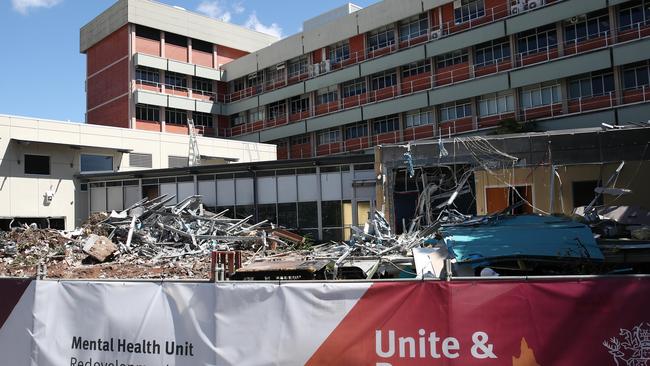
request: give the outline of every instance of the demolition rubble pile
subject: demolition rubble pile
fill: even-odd
[[[214,250],[241,250],[247,253],[266,246],[279,249],[292,247],[290,243],[262,229],[266,221],[251,225],[246,222],[251,218],[235,219],[225,217],[226,211],[216,214],[203,209],[200,196],[191,196],[174,205],[167,205],[174,197],[162,196],[151,200],[143,199],[122,212],[94,213],[80,228],[68,232],[49,229],[39,229],[34,225],[15,228],[8,232],[0,233],[0,276],[31,276],[46,275],[53,278],[88,278],[208,278],[210,274],[210,252]]]
[[[0,234],[0,276],[45,276],[51,278],[210,278],[210,252],[215,251],[241,251],[244,265],[296,258],[303,260],[317,258],[336,273],[336,268],[356,258],[380,258],[408,256],[412,248],[420,245],[423,241],[421,231],[410,231],[400,236],[394,235],[382,214],[376,211],[362,229],[353,227],[351,239],[346,242],[333,242],[312,246],[304,237],[276,228],[264,221],[252,225],[248,223],[252,216],[239,219],[228,218],[227,211],[216,213],[204,210],[200,196],[190,196],[176,204],[169,204],[175,197],[163,195],[154,199],[143,199],[121,212],[94,213],[75,231],[64,231],[37,228],[34,224],[21,226]]]

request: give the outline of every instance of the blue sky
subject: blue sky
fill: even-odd
[[[50,119],[80,122],[84,121],[85,101],[84,81],[85,69],[85,55],[79,54],[79,29],[101,12],[113,4],[116,0],[0,0],[0,30],[3,51],[0,57],[0,79],[3,86],[0,90],[0,114],[9,114]],[[286,36],[300,32],[302,21],[346,3],[344,0],[164,0],[160,2],[199,12],[257,30]],[[358,0],[352,2],[365,8],[378,0]]]

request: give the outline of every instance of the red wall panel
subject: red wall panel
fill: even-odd
[[[245,56],[248,52],[243,51],[231,48],[224,46],[218,45],[217,48],[218,60],[218,64],[222,65],[230,62],[235,59]]]
[[[91,75],[120,59],[121,58],[128,56],[129,51],[128,44],[128,29],[126,25],[119,29],[87,50],[87,75]]]
[[[171,59],[183,62],[188,62],[188,51],[187,47],[179,46],[171,44],[165,43],[165,57]]]
[[[91,111],[87,112],[87,122],[90,124],[102,125],[127,128],[129,127],[128,114],[128,96],[123,97],[115,100]]]
[[[135,48],[136,52],[141,53],[157,56],[160,56],[160,41],[141,37],[135,37]]]
[[[212,53],[208,53],[192,49],[192,63],[194,64],[212,68],[213,66],[213,55]]]
[[[87,108],[90,109],[94,107],[121,95],[128,92],[128,68],[129,66],[128,59],[125,59],[94,75],[87,80]]]

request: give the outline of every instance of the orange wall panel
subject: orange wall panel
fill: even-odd
[[[141,37],[135,37],[135,48],[136,52],[141,53],[157,56],[160,56],[160,41]]]
[[[109,126],[127,128],[129,127],[128,114],[128,96],[125,96],[116,100],[106,104],[91,111],[87,112],[87,123],[92,124]]]
[[[140,120],[136,120],[136,129],[143,130],[159,132],[163,131],[161,130],[162,126],[160,122],[148,121]]]
[[[188,126],[186,125],[179,125],[166,123],[165,126],[165,132],[171,133],[182,134],[189,134]]]
[[[87,80],[87,108],[90,109],[105,102],[128,92],[128,69],[129,65],[127,58],[98,73]]]
[[[212,68],[213,66],[213,54],[200,51],[193,49],[192,52],[192,63],[194,64]]]
[[[365,34],[360,34],[349,39],[350,56],[353,60],[354,59],[356,54],[360,57],[365,54],[365,44],[364,40],[365,38]]]
[[[120,59],[128,56],[129,50],[128,36],[129,36],[127,25],[117,30],[87,50],[87,75],[91,75]]]
[[[187,47],[184,47],[166,43],[165,46],[165,57],[171,59],[178,61],[184,62],[188,62],[188,51]]]
[[[247,52],[231,48],[224,46],[218,45],[217,48],[218,60],[218,64],[221,65],[228,63],[235,59],[239,58],[248,54]]]

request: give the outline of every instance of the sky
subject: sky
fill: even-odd
[[[79,29],[111,5],[117,0],[0,0],[0,37],[3,51],[0,55],[0,114],[5,114],[77,122],[84,122],[85,100],[85,56],[79,52]],[[178,6],[216,18],[263,32],[285,37],[301,31],[303,21],[344,4],[346,0],[161,0],[166,4]],[[352,2],[365,8],[378,0],[358,0]]]

